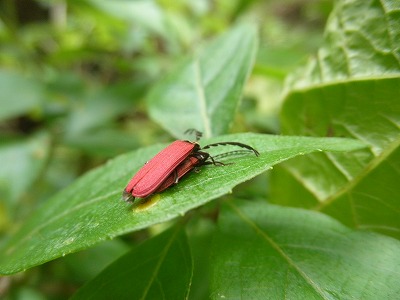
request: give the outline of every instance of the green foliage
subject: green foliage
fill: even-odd
[[[399,77],[400,63],[400,39],[396,38],[400,33],[394,24],[399,21],[399,5],[391,5],[390,1],[373,4],[352,1],[338,3],[327,26],[325,45],[319,50],[317,59],[310,64],[300,80],[293,81],[286,97],[281,116],[283,133],[292,135],[339,136],[353,137],[363,141],[369,145],[369,149],[351,154],[325,154],[296,159],[279,172],[275,172],[276,180],[273,186],[278,187],[281,181],[291,182],[292,188],[284,191],[277,188],[274,193],[275,202],[279,203],[283,198],[288,199],[287,204],[311,208],[330,214],[347,225],[376,231],[399,238],[400,234],[400,226],[398,209],[399,201],[395,195],[400,191],[396,182],[399,176],[400,160],[400,101]],[[301,200],[294,198],[304,188],[309,195]],[[356,12],[365,16],[365,18],[354,18]],[[307,173],[305,177],[299,177],[299,171]],[[384,22],[386,26],[375,26]]]
[[[276,1],[103,1],[81,0],[67,4],[57,1],[30,2],[22,8],[10,0],[0,4],[0,121],[0,275],[0,298],[101,299],[119,298],[140,299],[214,299],[218,298],[273,299],[393,299],[399,294],[399,195],[400,61],[400,5],[395,1],[336,0],[323,36],[321,31],[332,2]],[[191,127],[204,132],[200,145],[224,141],[236,141],[251,145],[260,152],[260,156],[245,152],[219,158],[226,166],[206,165],[182,178],[179,183],[163,192],[130,204],[121,201],[122,190],[134,173],[174,138],[192,140],[183,131]],[[232,145],[207,149],[212,156],[238,149]],[[299,71],[294,71],[296,64],[315,51],[317,56]]]
[[[174,135],[178,137],[182,135],[181,128],[195,128],[203,133],[205,137],[217,135],[227,132],[237,107],[243,85],[248,76],[253,63],[257,45],[256,32],[254,26],[240,26],[209,45],[206,50],[197,57],[183,65],[155,88],[149,96],[149,111],[152,118],[166,128]]]
[[[72,299],[108,299],[116,297],[120,299],[129,297],[145,299],[156,299],[160,298],[169,299],[186,299],[189,293],[193,270],[192,262],[189,245],[183,230],[179,227],[168,230],[154,238],[147,241],[132,250],[117,260],[83,288],[76,293]],[[171,274],[179,274],[179,276],[171,276]]]
[[[40,97],[42,93],[40,84],[38,84],[35,80],[26,78],[15,73],[3,71],[0,70],[0,86],[2,101],[2,108],[0,112],[0,120],[3,120],[26,113],[40,105]]]

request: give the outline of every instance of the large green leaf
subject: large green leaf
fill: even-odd
[[[281,116],[283,134],[292,135],[337,136],[354,137],[370,145],[369,150],[348,154],[317,154],[306,158],[298,158],[275,175],[272,186],[275,202],[311,208],[326,212],[337,218],[346,224],[359,228],[367,228],[400,238],[399,206],[400,180],[400,162],[398,158],[400,149],[400,29],[398,25],[400,14],[400,2],[384,0],[379,1],[350,0],[337,2],[326,31],[326,43],[319,51],[317,57],[301,74],[292,78],[288,88]]]
[[[182,64],[152,90],[148,98],[150,116],[177,137],[181,137],[182,132],[188,128],[194,128],[203,132],[205,136],[209,137],[226,133],[235,113],[242,90],[244,84],[252,67],[257,47],[257,38],[255,26],[243,25],[235,28],[218,38],[196,57]]]
[[[182,228],[173,228],[158,236],[147,241],[137,247],[114,262],[76,293],[72,299],[184,299],[188,296],[191,283],[192,273],[192,261],[189,247],[187,239]]]
[[[14,273],[75,251],[87,248],[100,241],[171,219],[183,215],[189,210],[232,191],[233,187],[267,170],[276,164],[295,156],[317,151],[351,151],[364,146],[359,141],[336,138],[323,138],[289,137],[254,134],[237,134],[212,139],[207,142],[225,141],[238,141],[254,146],[261,154],[258,158],[251,154],[235,158],[234,164],[223,167],[206,166],[198,173],[191,173],[175,186],[141,204],[129,205],[121,201],[121,193],[131,176],[147,161],[166,145],[161,145],[145,148],[123,155],[88,173],[73,184],[55,196],[33,214],[0,250],[0,274]],[[230,151],[230,147],[220,147],[213,149],[220,152]]]
[[[227,202],[218,221],[219,229],[215,237],[212,249],[212,299],[387,299],[396,299],[400,292],[400,263],[398,256],[400,249],[400,241],[372,233],[351,230],[332,219],[320,213],[253,202]]]

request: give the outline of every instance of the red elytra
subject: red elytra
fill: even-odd
[[[176,184],[182,177],[198,166],[202,163],[202,160],[197,157],[191,156],[190,156],[184,160],[180,165],[178,165],[174,172],[167,177],[167,178],[157,189],[155,193],[159,193],[163,191],[172,185]]]
[[[234,142],[222,142],[208,145],[202,148],[198,143],[189,141],[177,140],[162,150],[148,162],[135,174],[126,187],[123,192],[122,199],[128,202],[134,201],[135,197],[143,198],[155,193],[161,192],[172,185],[177,183],[183,176],[195,168],[202,165],[209,164],[220,165],[225,165],[224,163],[218,162],[206,152],[200,150],[215,146],[226,145],[232,145],[242,147],[252,151],[257,156],[260,154],[255,149],[245,144]],[[196,137],[202,136],[200,132],[196,132]]]
[[[186,141],[177,140],[162,150],[142,167],[130,181],[125,189],[125,191],[131,194],[135,197],[145,197],[153,193],[174,170],[180,163],[184,161],[193,150],[197,144]]]

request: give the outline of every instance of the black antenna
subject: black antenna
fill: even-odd
[[[242,155],[252,153],[254,152],[250,150],[233,150],[235,151],[231,151],[215,155],[216,156],[213,156],[214,159],[218,159],[230,156]]]
[[[259,156],[260,155],[258,151],[250,146],[242,143],[236,142],[218,142],[220,143],[215,143],[207,145],[203,147],[202,148],[202,149],[206,149],[212,147],[214,147],[222,145],[222,146],[231,145],[240,147],[245,148],[251,151],[257,156]]]

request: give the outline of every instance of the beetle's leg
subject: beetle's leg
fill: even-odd
[[[206,162],[204,162],[204,165],[208,164],[212,164],[216,166],[224,166],[232,164],[230,163],[225,163],[214,160],[215,159],[211,156],[210,156],[207,158],[211,160],[211,163],[210,161]]]
[[[197,152],[190,154],[193,156],[197,158],[199,162],[198,162],[197,166],[206,165],[212,164],[216,166],[222,166],[229,165],[218,161],[217,161],[206,152],[198,151]],[[207,161],[210,160],[212,161]]]
[[[178,181],[179,179],[177,170],[176,169],[173,171],[174,175],[174,184],[178,183]]]

